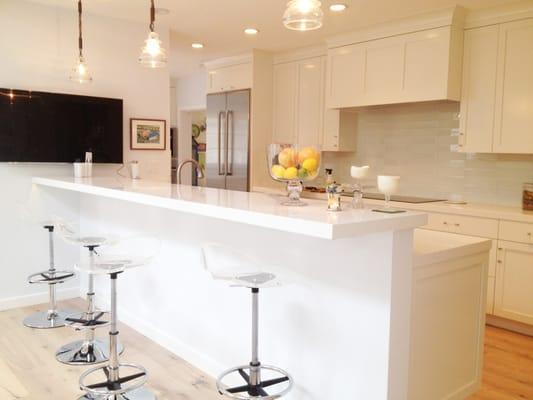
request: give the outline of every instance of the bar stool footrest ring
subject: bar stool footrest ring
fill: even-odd
[[[79,331],[83,330],[101,328],[108,326],[110,323],[110,317],[109,312],[101,311],[95,311],[91,318],[86,311],[83,312],[79,312],[68,316],[65,321],[67,326]]]
[[[119,363],[119,371],[122,369],[129,369],[128,375],[120,376],[118,380],[114,381],[110,379],[109,365],[93,368],[83,373],[80,377],[79,383],[80,389],[95,397],[102,396],[116,396],[133,391],[144,386],[147,380],[148,376],[147,370],[143,367],[135,364]],[[101,380],[91,383],[87,382],[88,377],[94,378],[95,374],[100,374]]]
[[[220,394],[233,399],[240,400],[249,400],[254,399],[271,400],[278,399],[286,395],[292,389],[293,383],[292,377],[285,371],[277,367],[266,365],[260,365],[256,367],[262,373],[267,371],[273,376],[261,381],[256,385],[250,385],[250,371],[252,367],[248,365],[231,368],[220,375],[216,382],[217,388]],[[235,374],[239,375],[245,383],[240,386],[229,386],[222,382],[228,377]],[[275,391],[277,385],[283,385],[285,386]]]
[[[40,272],[33,274],[28,277],[28,282],[31,284],[58,284],[63,283],[75,277],[75,273],[71,271],[57,271],[53,272],[47,271],[43,271],[45,272]]]

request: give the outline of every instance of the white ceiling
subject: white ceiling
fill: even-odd
[[[328,37],[340,33],[348,32],[365,26],[452,6],[459,4],[467,8],[473,9],[515,2],[517,0],[340,0],[349,6],[347,12],[332,14],[327,8],[335,0],[322,0],[325,14],[324,27],[318,31],[308,32],[295,32],[284,29],[281,20],[286,4],[286,0],[156,0],[156,7],[166,8],[170,10],[170,15],[158,15],[156,24],[165,25],[171,28],[171,43],[164,46],[170,47],[170,74],[175,77],[186,75],[202,62],[213,58],[243,53],[253,48],[276,51],[318,44]],[[138,21],[144,21],[148,24],[150,0],[84,0],[84,10],[88,13]],[[76,0],[30,0],[39,3],[62,7],[76,8]],[[253,26],[261,31],[255,38],[243,34],[243,28]],[[192,50],[190,45],[193,41],[205,43],[205,48],[200,50]]]

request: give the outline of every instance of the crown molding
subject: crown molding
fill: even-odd
[[[509,22],[522,19],[533,18],[533,0],[524,0],[515,3],[483,9],[471,11],[467,14],[465,21],[465,29],[470,29],[490,25],[492,25]]]
[[[211,70],[219,68],[227,67],[236,65],[252,63],[253,59],[253,53],[247,53],[240,55],[234,56],[221,58],[209,61],[203,63],[207,70]]]
[[[456,7],[448,8],[433,12],[421,14],[388,22],[361,29],[347,34],[339,35],[326,40],[328,48],[334,48],[374,40],[431,29],[449,26],[458,26],[463,27],[465,16],[465,9],[457,5]]]

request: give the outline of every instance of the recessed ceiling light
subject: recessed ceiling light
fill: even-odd
[[[156,9],[155,7],[155,13],[158,15],[166,15],[170,14],[170,10],[169,9],[157,7]]]
[[[200,49],[204,47],[205,46],[201,43],[192,43],[192,48],[196,49]]]
[[[259,30],[255,28],[246,28],[244,31],[245,34],[250,35],[255,35],[259,33]]]
[[[337,4],[333,4],[329,6],[330,11],[335,12],[341,12],[346,10],[347,9],[347,5],[342,3],[335,3]]]

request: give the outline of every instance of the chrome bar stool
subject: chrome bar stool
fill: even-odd
[[[251,290],[252,298],[252,358],[249,364],[232,368],[222,373],[215,383],[220,394],[233,399],[245,400],[254,399],[262,399],[269,400],[281,398],[291,390],[293,385],[293,379],[286,371],[274,366],[262,365],[258,357],[259,309],[259,289],[280,286],[280,282],[273,273],[265,272],[259,265],[257,261],[235,252],[228,248],[217,244],[208,244],[203,246],[204,264],[215,280],[227,280],[231,286],[244,287]],[[224,382],[230,379],[235,382],[235,377],[243,379],[245,384],[237,386],[231,386]],[[263,379],[263,373],[268,374],[268,379]]]
[[[148,377],[147,371],[144,367],[134,364],[120,362],[118,344],[119,331],[117,329],[117,279],[120,274],[132,268],[148,265],[152,260],[154,256],[132,256],[115,254],[113,255],[100,255],[94,258],[92,262],[85,264],[79,264],[77,268],[92,275],[99,274],[107,274],[110,278],[110,297],[111,303],[109,341],[109,360],[106,365],[93,368],[82,374],[79,381],[80,389],[86,392],[79,400],[156,400],[155,395],[148,389],[144,387]]]
[[[66,319],[66,325],[78,331],[83,331],[85,336],[83,340],[74,341],[63,346],[56,352],[56,358],[59,362],[70,365],[87,365],[98,364],[109,360],[109,345],[107,340],[103,340],[95,338],[95,329],[102,328],[109,326],[109,313],[97,310],[94,303],[94,278],[93,274],[88,274],[87,307],[85,311],[69,315]],[[61,226],[59,230],[62,238],[68,243],[82,246],[88,250],[89,264],[92,264],[98,248],[102,246],[113,244],[117,239],[94,236],[78,236],[72,230],[65,226]],[[123,351],[123,346],[118,343],[118,349],[121,354]]]
[[[75,277],[75,273],[72,271],[57,270],[55,265],[54,250],[54,234],[56,223],[52,222],[43,222],[42,227],[48,231],[49,241],[49,267],[47,271],[35,273],[28,277],[29,284],[46,284],[49,288],[49,307],[48,311],[37,312],[25,318],[23,324],[27,327],[39,329],[45,329],[56,328],[65,326],[65,321],[67,316],[75,312],[71,310],[61,310],[57,309],[56,298],[56,285],[61,284]]]

